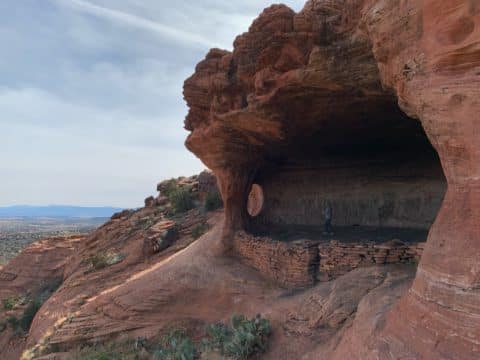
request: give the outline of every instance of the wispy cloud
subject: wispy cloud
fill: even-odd
[[[0,191],[0,205],[23,203],[37,204],[66,203],[93,205],[139,206],[145,197],[153,192],[156,184],[161,179],[196,173],[205,167],[184,146],[185,133],[182,122],[187,110],[182,97],[182,84],[211,46],[230,48],[235,36],[247,30],[253,18],[273,0],[206,0],[184,1],[160,0],[0,0],[0,42],[8,45],[0,58],[0,173],[2,180]],[[305,0],[281,0],[298,10]]]
[[[148,31],[168,39],[178,41],[188,46],[213,47],[218,47],[219,44],[196,34],[188,32],[169,26],[129,13],[101,6],[82,0],[51,0],[55,3],[72,8],[72,9],[92,15],[113,21],[123,26],[128,26]]]

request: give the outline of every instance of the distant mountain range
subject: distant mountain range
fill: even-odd
[[[70,206],[58,205],[40,206],[19,205],[15,206],[0,207],[0,217],[62,217],[93,218],[99,217],[106,218],[124,209],[111,207],[90,207]]]

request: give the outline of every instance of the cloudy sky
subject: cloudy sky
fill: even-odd
[[[188,132],[183,130],[183,120],[187,110],[182,97],[182,84],[211,47],[230,48],[235,35],[247,30],[254,17],[272,1],[266,0],[46,0],[0,0],[0,39],[3,49],[0,59],[0,205],[25,204],[42,205],[51,204],[139,206],[145,197],[154,193],[156,183],[164,178],[197,173],[205,167],[182,145]],[[305,0],[286,0],[286,4],[299,11]]]

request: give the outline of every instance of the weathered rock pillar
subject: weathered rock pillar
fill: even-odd
[[[231,168],[215,171],[217,178],[219,187],[224,204],[225,212],[225,218],[224,229],[222,239],[223,249],[226,253],[231,250],[233,245],[233,235],[235,231],[244,229],[248,227],[248,222],[249,216],[247,212],[247,201],[248,195],[252,182],[252,170],[247,167],[241,167],[237,168]]]

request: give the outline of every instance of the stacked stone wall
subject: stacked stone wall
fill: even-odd
[[[273,240],[267,237],[257,237],[240,231],[235,237],[234,245],[236,252],[244,263],[256,269],[266,277],[273,280],[283,286],[288,287],[307,287],[313,285],[316,281],[316,274],[318,270],[318,243],[313,241],[305,240],[295,241],[287,243]]]
[[[389,264],[414,264],[419,262],[425,243],[405,243],[399,240],[392,240],[384,243],[364,242],[355,242],[343,243],[339,241],[322,242],[310,240],[299,240],[288,242],[277,241],[267,237],[254,236],[244,232],[240,232],[235,235],[234,246],[236,253],[244,263],[256,269],[264,276],[287,288],[301,288],[311,286],[316,282],[329,281],[357,268],[371,266]]]
[[[410,263],[418,263],[423,251],[425,242],[419,243],[407,244],[398,240],[392,240],[384,243],[365,242],[347,243],[342,243],[338,241],[332,241],[328,243],[322,243],[318,245],[320,259],[319,263],[318,276],[318,281],[328,281],[344,274],[358,267],[362,267],[387,264]]]

